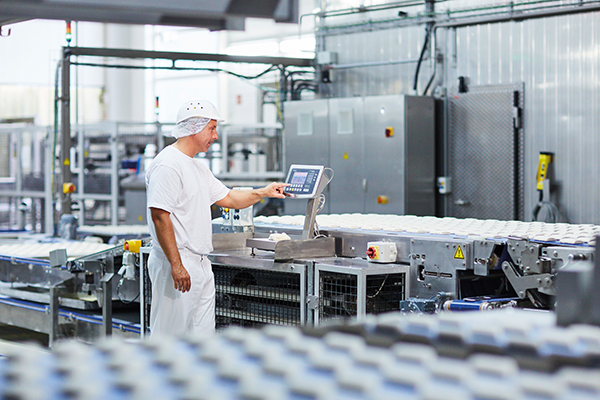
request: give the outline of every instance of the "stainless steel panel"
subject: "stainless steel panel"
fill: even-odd
[[[366,187],[365,212],[382,213],[428,215],[435,215],[434,174],[435,157],[434,136],[433,99],[394,95],[388,96],[365,97],[364,101],[365,107],[365,169]],[[393,136],[386,138],[386,128],[393,128]],[[378,202],[379,196],[385,196],[387,203]]]
[[[364,209],[363,170],[364,157],[363,152],[364,145],[363,141],[364,121],[363,98],[351,98],[329,99],[329,121],[330,131],[329,138],[330,158],[329,165],[334,171],[334,178],[329,185],[329,193],[328,200],[330,213],[360,212]]]
[[[516,219],[522,214],[519,205],[519,195],[522,188],[519,177],[522,164],[519,156],[515,157],[515,149],[518,155],[522,153],[520,142],[513,129],[513,98],[515,87],[508,85],[496,85],[473,88],[467,93],[455,93],[450,101],[449,142],[449,173],[452,178],[452,192],[449,196],[449,215],[462,218],[501,219],[507,220]],[[519,173],[515,176],[515,167]]]
[[[365,211],[371,213],[390,213],[405,214],[405,198],[404,194],[405,180],[406,145],[405,140],[405,96],[388,96],[366,97],[364,101],[365,107],[365,168],[366,188]],[[386,196],[388,204],[377,204],[377,196]],[[386,127],[392,127],[395,134],[391,137],[385,137]]]
[[[328,100],[312,100],[310,101],[293,101],[284,103],[284,158],[285,172],[293,164],[311,164],[328,166],[329,154],[328,137],[329,133]],[[289,199],[285,201],[285,214],[306,214],[307,200]],[[329,213],[329,205],[327,202],[322,212]],[[327,188],[324,195],[328,196]]]
[[[405,101],[405,155],[406,159],[405,168],[405,214],[424,215],[435,215],[435,135],[434,100],[430,97],[422,97],[406,96]]]
[[[589,173],[600,169],[600,144],[595,133],[600,123],[598,92],[598,77],[600,73],[600,59],[592,55],[600,42],[600,30],[597,26],[598,12],[586,14],[555,17],[516,23],[492,24],[485,29],[474,27],[461,28],[457,30],[457,68],[447,68],[447,87],[455,86],[456,77],[465,76],[469,78],[471,85],[495,85],[523,81],[525,86],[524,147],[524,219],[530,220],[531,211],[538,201],[538,194],[535,188],[535,175],[539,151],[550,151],[555,153],[552,201],[559,207],[563,220],[575,223],[600,223],[600,180],[589,179]]]

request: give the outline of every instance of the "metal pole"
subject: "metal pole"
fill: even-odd
[[[51,349],[59,336],[59,297],[60,289],[56,286],[52,286],[50,289],[49,319],[49,346]]]
[[[112,279],[114,275],[114,255],[109,255],[105,260],[105,271],[101,281],[103,298],[102,303],[102,312],[103,328],[102,330],[103,336],[112,336]]]
[[[70,49],[65,47],[63,49],[62,81],[61,100],[61,127],[62,139],[60,155],[62,174],[62,183],[69,183],[72,179],[70,165],[71,132],[70,117]],[[67,193],[62,197],[62,203],[61,214],[71,214],[71,195]]]

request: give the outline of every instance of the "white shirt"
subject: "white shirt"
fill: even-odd
[[[150,211],[151,207],[169,211],[174,230],[176,242],[179,249],[185,248],[196,254],[209,254],[213,249],[212,244],[211,205],[222,199],[229,193],[229,189],[213,175],[209,168],[200,160],[189,157],[173,146],[167,146],[154,159],[146,172],[147,204],[147,218],[154,245],[160,248]]]

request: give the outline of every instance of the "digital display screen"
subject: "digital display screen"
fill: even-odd
[[[306,198],[312,198],[316,193],[321,177],[324,166],[302,165],[291,165],[287,177],[286,181],[289,185],[283,190],[293,197]]]
[[[290,184],[302,184],[305,182],[308,175],[308,172],[304,172],[296,171],[292,177]]]

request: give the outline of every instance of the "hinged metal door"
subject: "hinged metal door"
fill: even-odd
[[[447,215],[464,218],[519,220],[523,218],[523,159],[522,116],[523,93],[522,85],[495,85],[469,88],[469,92],[455,94],[449,98],[448,173],[452,178],[452,193],[448,196]]]

